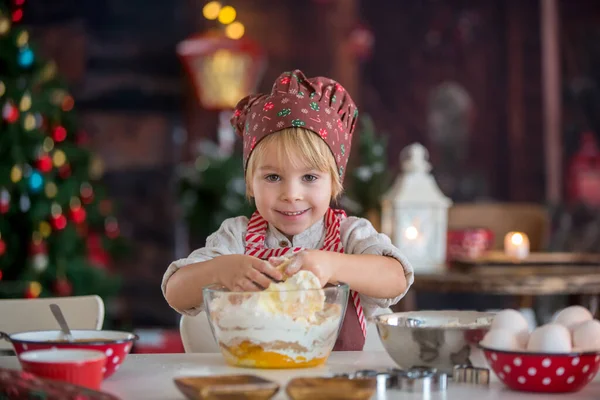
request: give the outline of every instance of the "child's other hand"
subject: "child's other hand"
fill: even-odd
[[[281,281],[283,277],[281,272],[268,262],[252,256],[242,255],[235,255],[228,264],[226,268],[221,268],[219,275],[219,282],[232,291],[257,291],[268,287],[273,280]]]
[[[318,278],[322,287],[332,280],[334,273],[332,261],[330,257],[331,253],[327,251],[315,250],[304,250],[292,256],[290,262],[285,269],[284,274],[290,277],[300,270],[307,270],[313,272]],[[277,266],[287,259],[280,257],[273,257],[268,260],[273,265]]]

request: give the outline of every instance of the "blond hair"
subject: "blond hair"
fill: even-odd
[[[249,197],[251,183],[257,168],[261,161],[267,157],[266,148],[271,143],[275,144],[277,156],[290,162],[295,162],[299,161],[302,165],[293,165],[294,168],[305,167],[323,172],[330,173],[332,180],[332,191],[331,195],[332,199],[336,199],[342,193],[343,189],[342,183],[334,156],[326,142],[315,133],[307,129],[295,127],[290,127],[269,135],[264,138],[256,145],[249,158],[246,171],[246,192]]]

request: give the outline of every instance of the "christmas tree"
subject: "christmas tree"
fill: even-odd
[[[243,215],[250,217],[255,208],[246,198],[244,174],[241,150],[237,146],[233,149],[224,149],[216,143],[206,140],[199,144],[199,153],[192,164],[181,166],[179,173],[180,174],[179,187],[180,201],[186,222],[192,235],[204,239],[209,235],[217,230],[225,219]]]
[[[78,129],[74,111],[74,100],[57,74],[55,64],[40,59],[26,29],[18,25],[23,16],[22,1],[9,2],[0,0],[0,287],[0,298],[26,298],[97,294],[107,301],[115,295],[119,287],[119,278],[111,269],[111,261],[115,255],[122,254],[123,246],[118,223],[113,214],[112,206],[98,183],[101,173],[100,163],[85,147],[86,133]]]
[[[359,161],[357,166],[348,173],[346,185],[348,194],[342,199],[342,205],[354,215],[370,219],[375,225],[379,225],[379,214],[381,210],[381,200],[385,192],[390,188],[392,181],[392,176],[387,166],[386,148],[387,144],[387,136],[377,133],[373,121],[369,115],[361,115],[360,120],[359,137],[356,152]]]

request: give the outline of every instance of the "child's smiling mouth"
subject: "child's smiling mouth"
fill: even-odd
[[[304,209],[306,210],[296,211],[287,211],[275,210],[279,213],[285,216],[290,217],[294,217],[302,215],[308,211],[310,210],[308,209]]]

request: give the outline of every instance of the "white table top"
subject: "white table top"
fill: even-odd
[[[285,385],[292,377],[323,376],[330,376],[335,373],[351,372],[361,369],[383,369],[396,366],[386,352],[333,352],[326,366],[317,368],[288,370],[268,370],[235,368],[226,365],[220,354],[130,354],[117,372],[103,383],[102,390],[113,394],[124,400],[137,399],[154,400],[185,400],[173,382],[174,377],[228,374],[254,374],[279,382],[282,387],[274,399],[287,399],[285,392]],[[430,396],[424,397],[420,394],[388,390],[385,394],[373,397],[378,400],[405,399],[420,399],[425,398],[433,400],[449,399],[508,400],[521,400],[564,399],[575,400],[600,399],[600,376],[578,393],[559,395],[532,394],[511,391],[495,380],[486,388],[455,384],[449,381],[447,392],[432,392]],[[20,366],[15,356],[0,356],[0,367],[18,369]]]

